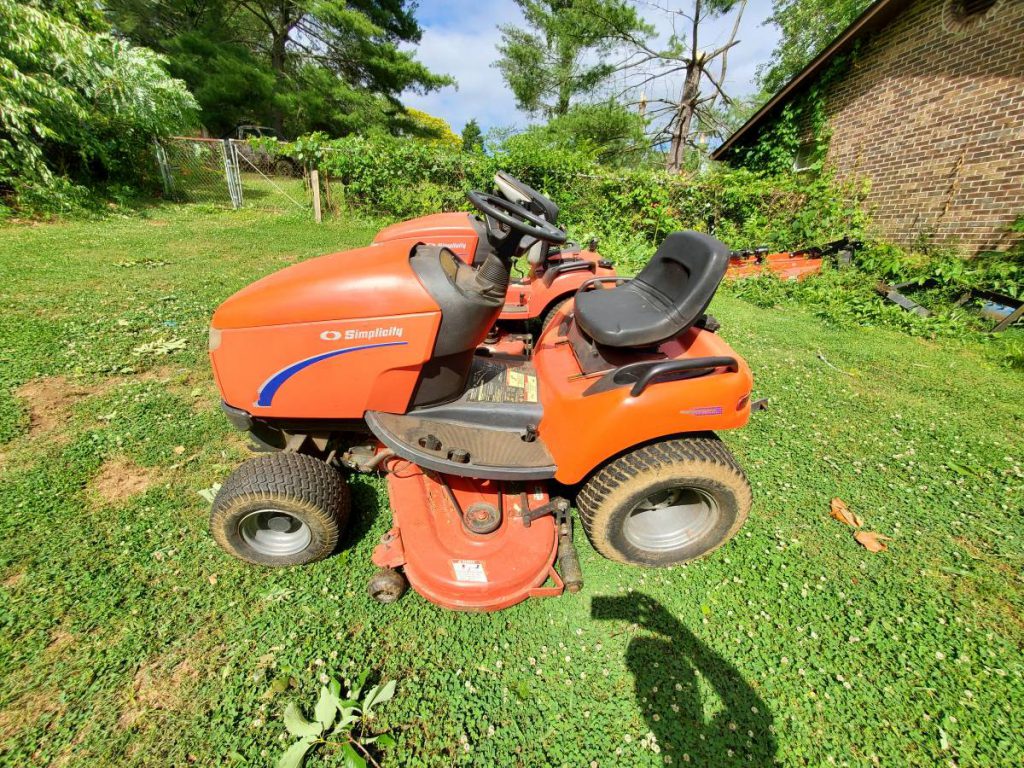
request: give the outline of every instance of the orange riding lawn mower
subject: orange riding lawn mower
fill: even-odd
[[[573,539],[572,495],[583,527],[596,551],[613,560],[645,566],[670,566],[702,556],[732,538],[746,519],[753,498],[744,473],[714,432],[745,426],[751,412],[752,375],[745,361],[716,333],[718,324],[705,312],[730,263],[728,247],[697,231],[670,233],[635,279],[624,278],[594,251],[568,243],[555,204],[510,175],[497,174],[497,194],[469,192],[475,213],[441,213],[385,228],[368,247],[322,256],[273,273],[229,297],[214,314],[209,335],[212,364],[228,418],[268,454],[245,461],[221,486],[210,513],[213,537],[229,554],[262,566],[301,565],[325,558],[337,547],[351,512],[347,473],[384,473],[394,520],[372,555],[379,569],[368,584],[371,597],[385,604],[397,600],[409,584],[426,599],[454,610],[492,610],[582,587],[582,575]],[[523,278],[510,278],[516,263],[527,264]]]

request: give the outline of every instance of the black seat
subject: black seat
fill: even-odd
[[[597,343],[611,347],[632,347],[653,345],[680,334],[698,320],[705,311],[726,271],[729,259],[729,248],[715,238],[693,231],[672,233],[665,239],[649,263],[633,280],[610,289],[597,289],[577,293],[575,300],[575,320],[580,329]]]

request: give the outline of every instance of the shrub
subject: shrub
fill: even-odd
[[[490,147],[490,153],[468,153],[407,138],[353,136],[335,140],[316,134],[277,147],[277,151],[294,154],[344,186],[346,203],[380,214],[403,218],[439,211],[466,209],[465,192],[474,188],[489,189],[494,172],[502,168],[552,198],[561,206],[563,220],[579,241],[594,236],[619,242],[640,240],[655,246],[668,232],[688,228],[711,232],[734,248],[762,245],[791,248],[817,244],[847,235],[860,236],[866,224],[859,205],[863,191],[851,185],[840,185],[827,175],[811,181],[786,175],[771,177],[746,170],[719,168],[697,176],[680,176],[653,169],[612,169],[600,164],[586,145],[576,149],[553,145],[543,132],[531,131],[502,139]]]
[[[132,46],[108,33],[91,31],[34,4],[0,0],[0,97],[0,196],[23,207],[47,196],[52,207],[82,206],[85,192],[79,184],[119,180],[137,182],[151,163],[153,140],[191,121],[197,104],[182,82],[169,77],[163,68],[163,60],[149,49]]]

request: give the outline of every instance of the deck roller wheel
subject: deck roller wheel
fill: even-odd
[[[385,568],[377,571],[370,580],[368,586],[368,593],[375,600],[383,604],[390,604],[395,602],[404,594],[408,587],[408,582],[404,575],[391,568]]]
[[[745,475],[729,451],[715,435],[703,435],[662,441],[641,447],[610,462],[588,480],[579,493],[577,502],[583,527],[596,550],[609,559],[646,566],[662,567],[683,563],[711,552],[734,536],[747,518],[752,501],[752,494]]]
[[[308,564],[324,558],[332,553],[347,522],[350,510],[350,490],[339,472],[316,458],[296,453],[278,453],[250,459],[231,474],[218,492],[211,510],[210,527],[217,544],[230,554],[247,562],[272,567]]]

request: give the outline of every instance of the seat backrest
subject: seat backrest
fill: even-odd
[[[726,272],[729,261],[729,249],[725,244],[713,237],[694,231],[680,231],[668,235],[659,247],[651,260],[634,279],[663,300],[676,323],[683,327],[687,327],[696,321],[704,313]]]

